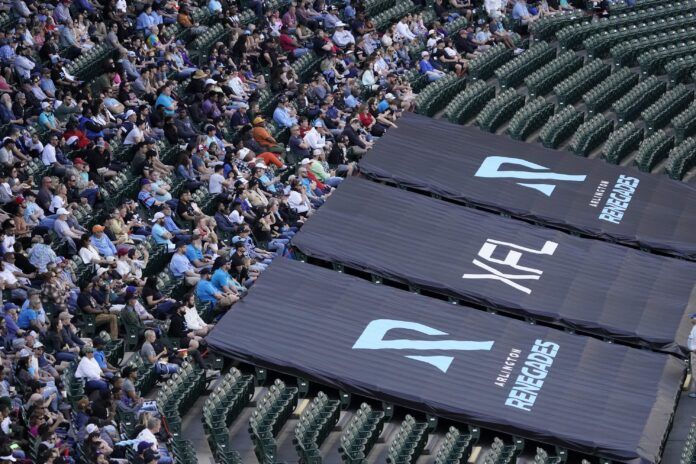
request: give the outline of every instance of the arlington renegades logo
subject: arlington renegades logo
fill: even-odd
[[[505,157],[499,156],[490,156],[485,159],[476,173],[474,177],[491,178],[508,178],[524,180],[541,180],[546,181],[550,180],[576,182],[582,182],[586,179],[587,175],[573,175],[556,173],[549,171],[549,168],[518,158]],[[538,191],[545,195],[550,197],[557,185],[550,183],[539,183],[517,182],[518,185],[530,188]],[[500,169],[503,164],[510,164],[530,169],[535,171],[502,170]]]
[[[430,336],[447,336],[447,333],[419,323],[388,319],[376,319],[369,323],[351,349],[380,350],[378,349],[426,351],[439,350],[446,350],[473,351],[480,350],[491,351],[495,341],[480,341],[436,340],[432,341],[404,339],[383,340],[391,329],[404,329]],[[407,355],[405,357],[413,360],[427,363],[446,373],[455,358],[451,356],[431,355],[433,356]]]

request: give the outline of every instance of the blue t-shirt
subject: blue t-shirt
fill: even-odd
[[[25,308],[20,311],[18,318],[17,325],[22,329],[27,329],[31,328],[31,322],[37,319],[38,315],[37,312],[30,308]]]
[[[168,239],[163,237],[163,234],[167,233],[166,228],[158,223],[152,226],[152,235],[155,242],[159,245],[168,245],[169,241]]]
[[[195,260],[203,260],[203,255],[202,250],[199,249],[195,247],[191,244],[189,244],[186,248],[186,253],[185,251],[186,256],[192,264]]]
[[[213,284],[213,282],[203,279],[198,282],[196,289],[196,295],[201,301],[206,302],[217,303],[217,300],[214,295],[219,292]]]
[[[164,107],[164,114],[170,116],[175,114],[175,110],[167,109],[174,105],[174,101],[171,97],[164,94],[160,94],[156,100],[155,107],[162,106]]]
[[[214,286],[222,292],[223,286],[227,286],[232,287],[233,285],[231,277],[227,272],[220,268],[215,271],[212,276],[211,281]]]

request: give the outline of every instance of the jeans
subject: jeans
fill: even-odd
[[[70,363],[71,362],[75,360],[76,360],[76,354],[71,352],[58,352],[54,353],[55,360],[59,363],[65,361]]]
[[[88,390],[95,390],[106,391],[109,389],[109,385],[106,381],[99,379],[95,379],[93,380],[88,380],[85,385],[85,389]]]
[[[304,55],[310,51],[306,48],[297,48],[293,50],[293,56],[296,58],[298,58]]]
[[[343,178],[339,177],[331,177],[324,181],[325,184],[335,188],[339,186],[343,180]]]
[[[267,248],[269,251],[273,251],[279,256],[284,256],[287,244],[290,243],[288,239],[277,238],[272,240],[268,243]]]

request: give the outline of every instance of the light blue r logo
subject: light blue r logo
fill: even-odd
[[[527,161],[523,159],[497,156],[490,156],[485,159],[476,173],[474,177],[495,178],[508,178],[534,180],[551,180],[581,182],[586,179],[586,175],[572,175],[549,172],[509,171],[501,171],[500,168],[502,164],[512,164],[540,171],[549,171],[546,167]],[[518,183],[518,185],[534,189],[550,197],[555,188],[555,184],[533,183]]]
[[[400,350],[404,349],[417,350],[459,350],[463,351],[484,350],[492,350],[494,341],[481,342],[449,340],[437,340],[433,341],[400,339],[390,340],[384,340],[384,336],[392,329],[405,329],[433,336],[444,336],[448,334],[423,324],[412,322],[387,319],[378,319],[370,322],[352,348],[372,350],[383,349],[393,349]],[[446,373],[455,357],[449,356],[406,356],[407,358],[431,364],[443,372]]]

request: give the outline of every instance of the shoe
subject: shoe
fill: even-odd
[[[692,392],[688,394],[688,397],[692,398],[696,398],[696,392]]]
[[[514,50],[514,54],[517,55],[519,55],[523,53],[526,50],[521,48],[517,48]]]

